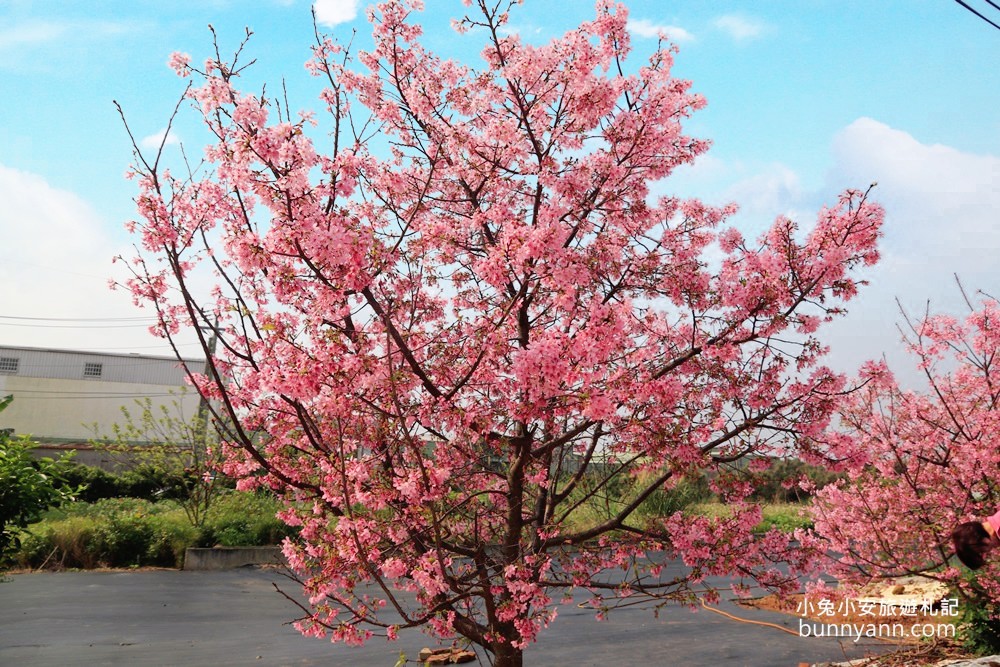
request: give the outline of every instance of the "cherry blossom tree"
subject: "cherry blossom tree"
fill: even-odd
[[[137,151],[138,256],[128,260],[135,277],[128,285],[137,302],[157,309],[160,334],[171,340],[192,331],[209,357],[209,372],[190,379],[212,406],[228,451],[225,470],[245,488],[268,486],[288,501],[281,518],[302,531],[284,550],[310,598],[300,630],[353,644],[419,626],[441,638],[460,636],[482,648],[497,666],[521,665],[524,650],[555,617],[558,602],[584,590],[598,615],[623,602],[692,602],[709,575],[732,574],[738,591],[755,584],[791,587],[804,558],[780,532],[754,535],[761,511],[746,499],[752,485],[724,467],[745,457],[791,451],[800,438],[818,438],[848,384],[825,366],[816,332],[857,290],[853,269],[874,263],[882,213],[863,191],[848,190],[804,232],[783,216],[754,243],[726,222],[735,209],[664,195],[663,179],[707,150],[709,142],[685,136],[680,125],[705,102],[670,72],[675,49],[662,43],[641,65],[630,65],[626,8],[601,0],[594,19],[543,46],[530,45],[506,26],[511,3],[478,0],[455,29],[483,43],[479,68],[440,58],[422,46],[417,1],[396,0],[372,10],[373,46],[360,54],[320,34],[307,69],[323,82],[321,116],[292,114],[285,99],[239,91],[244,48],[227,62],[216,52],[200,69],[179,53],[170,62],[180,75],[197,79],[185,95],[214,136],[202,166],[177,176]],[[638,511],[648,499],[703,469],[733,510],[727,517],[649,516]],[[662,563],[680,558],[685,567],[667,574]],[[210,354],[208,330],[215,333],[218,352]]]
[[[979,520],[995,512],[1000,501],[1000,446],[996,435],[1000,430],[1000,378],[997,374],[996,356],[1000,341],[1000,301],[983,295],[977,303],[966,297],[969,312],[964,319],[927,313],[922,319],[906,318],[906,344],[926,382],[924,388],[902,389],[884,364],[871,364],[864,373],[867,384],[842,405],[839,426],[821,447],[849,474],[846,481],[820,489],[815,500],[816,530],[838,556],[832,568],[845,581],[861,584],[884,577],[917,574],[956,586],[972,599],[1000,599],[1000,564],[994,559],[972,579],[967,579],[952,556],[951,531],[960,521]]]

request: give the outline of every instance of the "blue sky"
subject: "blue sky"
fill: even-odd
[[[817,209],[843,188],[880,182],[875,194],[888,210],[883,262],[866,276],[873,282],[846,320],[829,331],[834,363],[847,370],[864,359],[884,354],[899,365],[896,300],[919,312],[928,298],[941,309],[961,312],[952,274],[959,273],[967,287],[999,295],[1000,197],[1000,33],[950,0],[798,0],[759,2],[632,0],[633,63],[641,61],[654,47],[656,31],[666,31],[680,48],[674,70],[708,98],[708,107],[690,120],[688,132],[714,141],[711,153],[662,184],[662,190],[719,203],[734,200],[743,206],[737,221],[751,234],[785,212],[809,225]],[[184,84],[165,65],[171,51],[189,52],[197,63],[210,54],[212,23],[226,52],[239,42],[247,25],[254,31],[247,53],[258,61],[248,77],[254,88],[277,89],[285,79],[292,107],[314,108],[319,84],[303,70],[313,32],[309,1],[300,0],[205,0],[173,2],[0,0],[0,87],[6,101],[0,109],[0,343],[155,353],[165,350],[135,322],[108,319],[143,316],[124,294],[107,291],[107,278],[119,274],[109,260],[129,247],[122,224],[133,216],[134,185],[122,177],[131,160],[130,143],[111,100],[120,101],[139,140],[160,134]],[[593,4],[585,0],[527,0],[513,12],[511,26],[527,40],[543,43],[593,15]],[[428,46],[473,64],[482,43],[476,34],[455,35],[448,22],[465,11],[459,0],[428,0],[422,19]],[[328,32],[343,37],[357,29],[359,45],[366,43],[365,1],[319,0],[316,9]],[[189,115],[175,130],[189,155],[198,156],[204,141]],[[991,8],[979,0],[971,3],[985,13]]]

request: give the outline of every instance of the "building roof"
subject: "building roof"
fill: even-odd
[[[135,383],[156,385],[179,386],[185,385],[188,369],[201,372],[205,360],[195,359],[178,359],[166,356],[99,352],[0,345],[0,389],[11,389],[10,383],[14,377]]]
[[[0,350],[13,350],[31,352],[51,352],[63,354],[67,354],[87,356],[118,357],[132,359],[141,359],[171,361],[179,361],[176,357],[169,355],[151,355],[136,353],[97,351],[78,350],[63,348],[49,348],[25,346],[20,346],[0,344]],[[183,358],[179,360],[187,364],[204,364],[205,358]]]

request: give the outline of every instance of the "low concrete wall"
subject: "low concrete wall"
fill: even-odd
[[[251,565],[286,564],[280,546],[264,546],[262,547],[234,547],[190,548],[186,549],[184,565],[184,570],[220,570],[231,569]]]

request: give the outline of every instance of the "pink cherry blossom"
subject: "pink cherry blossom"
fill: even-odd
[[[190,57],[188,54],[179,52],[173,52],[168,60],[168,66],[176,72],[178,76],[187,77],[191,75],[190,61]]]

